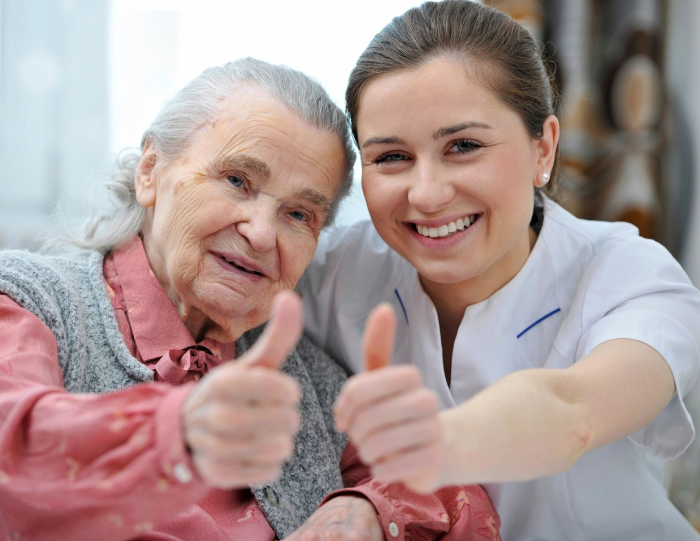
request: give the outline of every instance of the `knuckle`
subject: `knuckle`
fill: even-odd
[[[215,445],[209,432],[199,431],[189,438],[188,442],[192,450],[202,455],[210,455],[214,449]]]
[[[368,440],[365,443],[362,447],[362,453],[365,455],[360,457],[368,464],[378,461],[380,455],[380,451],[381,443],[378,437],[373,437]]]
[[[359,375],[351,378],[346,384],[342,393],[343,400],[347,404],[351,406],[360,400],[362,392],[363,384],[367,378],[363,378],[364,374]]]
[[[408,384],[414,387],[418,387],[422,386],[422,377],[419,370],[415,367],[411,366],[410,367],[406,367],[407,369],[405,377]]]
[[[223,403],[219,402],[211,405],[206,417],[206,422],[209,427],[216,430],[229,425],[233,422],[235,423],[237,416],[232,416],[230,408],[226,407]]]
[[[439,410],[438,399],[432,391],[425,389],[421,389],[418,400],[422,410],[429,414],[436,414]]]
[[[274,446],[278,453],[278,457],[283,460],[285,460],[293,455],[294,449],[294,443],[293,439],[289,438],[284,438]]]
[[[300,428],[302,423],[300,412],[294,408],[288,415],[288,421],[285,425],[289,427],[291,434],[296,434]]]

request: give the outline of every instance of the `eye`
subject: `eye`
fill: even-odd
[[[229,182],[230,183],[234,186],[240,188],[244,186],[244,181],[241,177],[234,175],[229,175],[227,178]]]
[[[448,153],[467,154],[476,151],[483,146],[474,141],[465,139],[461,139],[451,143]]]
[[[405,155],[400,153],[394,152],[388,152],[381,155],[372,161],[372,163],[378,165],[408,160],[409,158]]]
[[[308,217],[304,212],[300,211],[293,211],[289,213],[289,216],[291,216],[293,220],[298,221],[303,221],[307,219]]]

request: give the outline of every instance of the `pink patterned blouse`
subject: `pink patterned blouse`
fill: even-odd
[[[104,275],[120,331],[132,355],[155,371],[155,383],[146,383],[104,395],[67,393],[58,361],[57,344],[52,332],[33,314],[0,293],[0,541],[122,541],[271,541],[276,538],[250,491],[210,489],[199,477],[185,447],[180,420],[180,408],[197,379],[217,364],[234,360],[235,344],[221,344],[208,339],[196,344],[151,270],[140,238],[136,238],[129,244],[105,257]],[[430,496],[418,495],[399,485],[384,485],[373,480],[350,445],[340,461],[346,488],[330,495],[352,494],[369,499],[374,504],[388,540],[430,540],[438,538],[453,541],[499,540],[500,520],[484,491],[478,486],[445,488]]]

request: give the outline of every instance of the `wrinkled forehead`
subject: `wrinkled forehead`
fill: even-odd
[[[338,136],[315,127],[285,105],[278,102],[264,90],[252,84],[241,84],[222,102],[217,116],[201,128],[188,153],[203,166],[210,167],[231,161],[244,162],[256,173],[272,181],[279,180],[306,179],[310,182],[326,184],[329,192],[334,196],[342,181],[345,159],[343,145]]]

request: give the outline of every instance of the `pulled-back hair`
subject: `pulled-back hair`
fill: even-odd
[[[346,94],[346,104],[354,138],[357,143],[357,119],[361,95],[366,85],[375,78],[397,70],[414,68],[434,59],[449,58],[468,66],[469,73],[478,83],[494,92],[503,103],[519,114],[530,136],[534,139],[542,139],[544,121],[557,110],[557,97],[539,47],[527,31],[509,16],[495,9],[466,0],[445,0],[441,2],[426,2],[395,18],[375,36],[360,57],[351,73]],[[558,147],[550,182],[542,189],[552,197],[557,189],[557,174],[560,162],[560,151]]]
[[[215,119],[220,112],[221,104],[240,83],[254,83],[276,100],[296,113],[305,121],[317,128],[338,136],[343,145],[345,157],[343,179],[337,195],[332,203],[325,226],[332,223],[340,203],[351,189],[355,155],[345,116],[340,108],[335,105],[321,85],[303,73],[281,65],[274,65],[251,58],[245,58],[219,66],[209,68],[179,91],[163,108],[145,132],[141,141],[141,150],[124,150],[118,157],[115,170],[106,185],[112,196],[112,206],[104,212],[94,214],[88,219],[79,235],[69,234],[66,229],[58,238],[51,239],[44,247],[49,250],[71,247],[106,252],[129,240],[142,230],[146,210],[136,201],[135,173],[141,157],[141,152],[148,141],[161,151],[167,162],[172,162],[189,149],[200,128]]]

